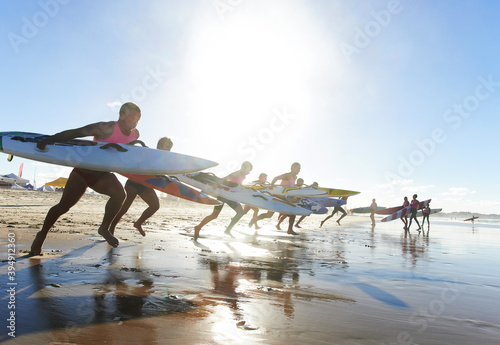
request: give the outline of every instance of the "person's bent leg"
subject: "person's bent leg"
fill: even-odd
[[[92,187],[96,192],[106,195],[110,197],[105,207],[105,211],[102,222],[98,230],[98,233],[105,238],[109,245],[116,248],[119,244],[119,241],[108,231],[111,223],[121,208],[126,196],[125,192],[123,187],[114,174],[110,173],[102,176]]]
[[[243,209],[241,205],[237,205],[239,206],[235,208],[236,214],[231,220],[230,224],[228,226],[225,231],[226,234],[229,234],[231,231],[233,227],[234,227],[244,214],[244,213]]]
[[[290,215],[289,218],[289,224],[287,234],[296,235],[298,235],[298,233],[297,233],[293,230],[293,226],[295,222],[296,216],[294,215]]]
[[[213,220],[217,218],[221,211],[224,204],[216,206],[215,206],[212,213],[204,218],[194,229],[194,238],[195,240],[199,238],[199,233],[203,226],[204,226]]]
[[[114,235],[115,228],[123,216],[129,209],[135,199],[137,195],[137,189],[132,186],[128,184],[125,185],[126,198],[119,211],[116,215],[111,223],[109,228],[109,232]]]
[[[58,204],[54,206],[48,211],[41,230],[37,234],[31,246],[30,255],[40,255],[41,253],[43,243],[49,231],[57,220],[77,203],[85,192],[87,188],[87,185],[84,179],[75,172],[72,172],[69,177],[60,200]]]
[[[134,227],[138,229],[142,236],[146,235],[142,228],[142,224],[159,210],[160,206],[158,196],[157,198],[156,192],[152,189],[148,188],[143,191],[139,196],[145,201],[148,206],[143,212],[138,220],[134,223]]]

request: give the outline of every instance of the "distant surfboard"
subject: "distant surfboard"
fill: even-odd
[[[473,217],[463,220],[466,221],[475,221],[473,220],[480,218],[477,216],[473,216]]]
[[[41,150],[36,147],[38,142],[49,136],[43,134],[20,132],[0,132],[0,150],[7,154],[47,163],[100,171],[108,171],[122,173],[156,175],[187,173],[203,170],[217,165],[218,163],[208,160],[187,155],[162,150],[126,145],[77,139],[66,141],[56,142],[52,145],[47,145],[45,149]]]

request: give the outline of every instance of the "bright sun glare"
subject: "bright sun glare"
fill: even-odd
[[[187,59],[190,106],[186,115],[197,117],[201,116],[214,120],[203,124],[209,127],[211,122],[216,126],[225,121],[233,122],[236,114],[241,119],[257,122],[272,114],[272,108],[286,106],[290,108],[303,110],[307,109],[309,100],[308,82],[315,68],[313,53],[307,40],[308,35],[303,25],[297,26],[290,13],[275,11],[273,15],[264,16],[245,12],[244,9],[236,9],[229,21],[221,21],[215,16],[207,17],[193,32],[191,44],[192,48]],[[213,128],[205,127],[209,131]]]

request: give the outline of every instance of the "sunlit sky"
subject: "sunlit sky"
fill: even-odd
[[[0,96],[2,107],[1,131],[23,131],[50,134],[95,122],[117,120],[120,103],[132,100],[143,109],[138,127],[142,140],[152,147],[161,136],[170,136],[174,142],[173,151],[211,159],[221,164],[211,171],[221,176],[238,169],[242,161],[250,160],[255,167],[246,181],[255,180],[262,171],[272,177],[287,172],[294,161],[301,162],[305,184],[317,181],[321,186],[362,191],[349,200],[348,207],[368,206],[374,197],[380,206],[398,206],[405,195],[418,194],[420,200],[432,198],[431,207],[442,207],[444,212],[461,211],[500,213],[499,161],[500,57],[498,13],[500,9],[499,1],[396,1],[301,1],[297,0],[111,1],[25,0],[0,3]],[[36,181],[37,186],[61,176],[67,177],[71,169],[18,158],[9,163],[4,154],[0,155],[0,174],[16,173],[24,161],[23,177]]]

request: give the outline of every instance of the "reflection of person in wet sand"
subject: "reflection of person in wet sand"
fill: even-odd
[[[48,212],[41,230],[37,234],[31,246],[30,255],[41,255],[42,246],[49,231],[57,220],[74,206],[84,194],[88,186],[100,194],[104,194],[110,197],[106,205],[103,220],[98,230],[99,234],[105,238],[109,245],[117,248],[119,241],[109,231],[109,226],[121,207],[126,195],[123,187],[114,174],[110,172],[105,172],[74,168],[70,174],[59,203],[51,208]],[[37,143],[37,148],[44,150],[46,145],[50,145],[58,141],[65,141],[82,137],[93,136],[94,140],[113,143],[126,144],[139,138],[139,133],[136,126],[141,116],[140,108],[132,102],[121,105],[118,121],[100,122],[91,124],[80,128],[67,130],[48,137]]]
[[[127,196],[119,212],[115,217],[109,228],[110,233],[114,235],[115,228],[116,226],[123,216],[128,210],[138,195],[145,201],[148,206],[143,212],[139,219],[132,225],[140,232],[142,236],[146,235],[142,227],[143,223],[157,212],[160,206],[158,197],[154,189],[129,179],[125,185],[125,189]],[[157,142],[157,149],[170,151],[173,145],[171,138],[163,137]]]
[[[194,229],[194,240],[198,239],[200,230],[202,229],[202,227],[218,217],[225,203],[226,204],[236,211],[236,215],[232,218],[228,227],[226,229],[224,233],[229,234],[231,230],[244,214],[243,208],[239,202],[232,201],[221,197],[216,198],[224,203],[223,204],[215,206],[212,213],[203,219]],[[251,163],[247,161],[242,163],[240,170],[236,171],[221,179],[218,184],[222,184],[226,181],[236,183],[241,185],[246,176],[250,173],[253,167]]]

